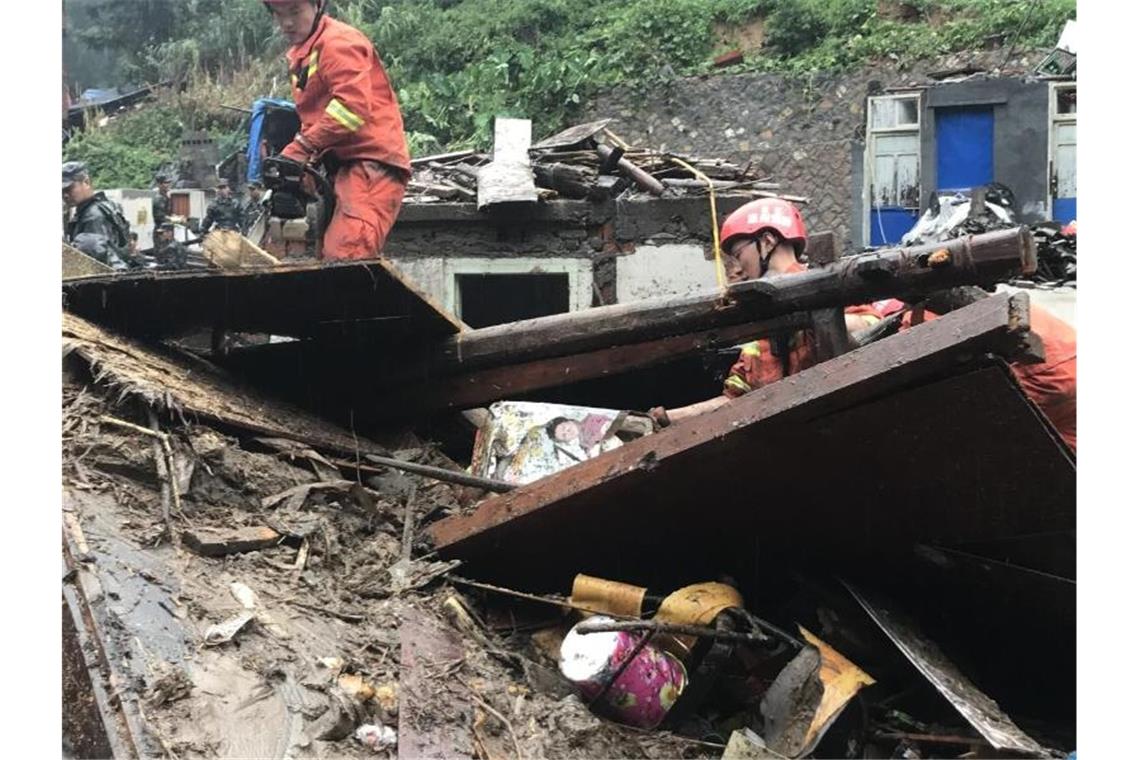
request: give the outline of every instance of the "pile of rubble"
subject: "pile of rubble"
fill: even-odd
[[[642,413],[604,408],[585,392],[571,405],[513,399],[641,368],[658,371],[664,357],[825,324],[842,306],[900,293],[931,293],[974,282],[989,285],[1034,267],[1028,230],[1020,229],[840,260],[802,275],[471,330],[418,295],[387,261],[85,278],[64,282],[64,377],[65,735],[78,756],[503,758],[684,757],[1061,757],[1075,745],[1075,459],[1010,377],[1007,361],[1036,359],[1025,294],[986,297],[902,333],[876,340],[692,420],[657,430]],[[190,354],[177,337],[193,330],[261,331],[293,339],[226,352]],[[462,409],[466,448],[444,450],[413,432],[431,415]],[[757,451],[773,477],[754,478]]]
[[[575,126],[523,149],[536,191],[537,201],[559,198],[601,201],[627,193],[671,197],[726,191],[758,197],[779,197],[804,204],[808,198],[779,194],[780,186],[751,165],[741,166],[719,159],[707,159],[632,148],[609,130],[609,119]],[[472,202],[477,200],[480,171],[494,162],[495,154],[472,151],[462,151],[416,159],[413,163],[414,175],[407,188],[405,203]]]

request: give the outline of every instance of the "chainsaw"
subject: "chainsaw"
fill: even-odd
[[[269,203],[270,216],[286,219],[305,218],[308,203],[321,203],[316,234],[318,241],[331,220],[335,199],[332,187],[325,174],[313,166],[280,156],[272,156],[264,159],[262,170],[262,180],[266,188],[272,191]]]

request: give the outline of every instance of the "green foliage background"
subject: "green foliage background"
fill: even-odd
[[[413,153],[486,145],[496,115],[526,116],[534,120],[536,136],[564,127],[592,94],[625,85],[643,94],[679,76],[707,73],[720,49],[718,30],[763,18],[765,39],[762,55],[751,55],[743,68],[794,74],[838,70],[888,56],[904,62],[936,54],[1005,44],[1020,29],[1017,47],[1051,47],[1067,19],[1076,17],[1076,0],[905,0],[917,20],[905,23],[877,17],[877,0],[333,0],[334,15],[362,29],[374,42],[397,89]],[[259,0],[65,0],[66,31],[77,43],[116,54],[119,78],[135,82],[174,79],[182,92],[74,139],[65,149],[65,157],[87,160],[100,184],[146,186],[154,169],[174,156],[183,126],[209,129],[233,146],[240,142],[241,117],[218,107],[223,104],[245,106],[257,95],[287,95],[280,56],[284,48]]]

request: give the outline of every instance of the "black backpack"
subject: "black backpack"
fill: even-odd
[[[108,199],[103,198],[97,202],[99,210],[111,223],[116,235],[115,245],[125,251],[129,246],[131,229],[129,223],[125,218],[118,204]]]

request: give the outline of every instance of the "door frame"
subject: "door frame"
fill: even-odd
[[[871,217],[874,210],[871,193],[871,188],[874,171],[874,153],[875,137],[882,134],[915,132],[918,138],[917,177],[919,184],[919,194],[918,217],[922,215],[922,153],[925,99],[923,88],[916,88],[867,97],[865,101],[865,120],[863,162],[863,177],[861,198],[862,212],[862,247],[868,247],[872,236]],[[902,99],[915,99],[917,103],[917,124],[901,127],[873,129],[872,124],[873,102],[878,101]]]
[[[1052,220],[1054,199],[1053,180],[1055,172],[1054,164],[1056,145],[1056,127],[1058,123],[1070,123],[1076,125],[1079,108],[1077,114],[1058,114],[1057,109],[1057,96],[1058,90],[1070,89],[1075,90],[1077,86],[1076,80],[1075,81],[1050,82],[1048,90],[1049,105],[1048,110],[1048,143],[1046,161],[1047,170],[1046,179],[1046,218]]]

